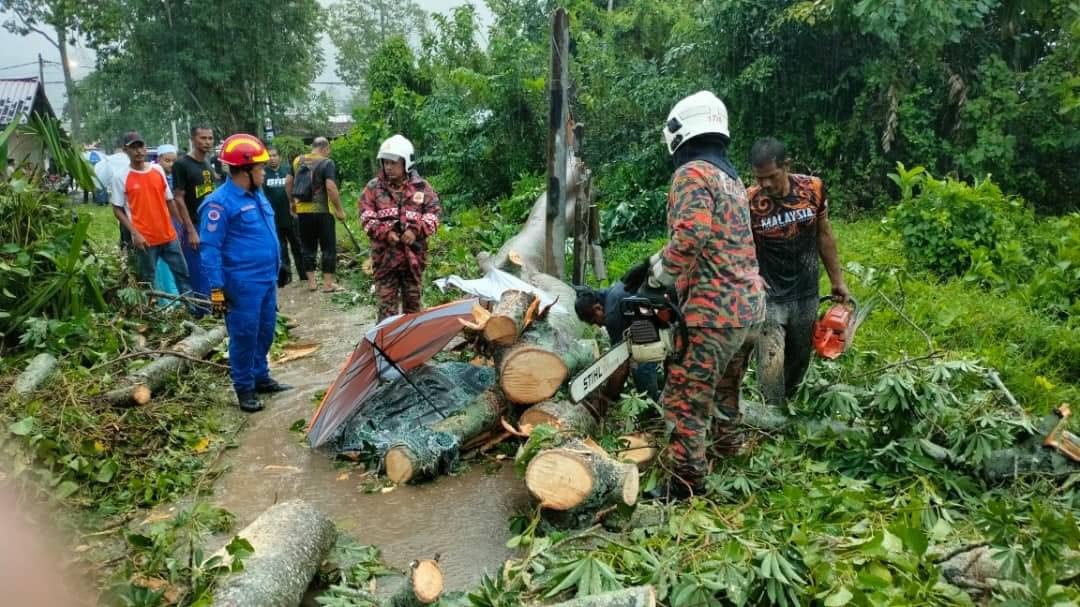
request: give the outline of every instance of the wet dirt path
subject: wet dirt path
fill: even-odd
[[[240,446],[225,453],[218,465],[228,469],[217,479],[211,501],[237,515],[237,530],[248,524],[272,503],[299,497],[309,501],[337,522],[339,529],[363,543],[380,547],[385,564],[403,570],[411,560],[440,553],[448,590],[464,590],[476,584],[485,572],[496,572],[510,553],[505,547],[508,517],[528,503],[522,483],[514,477],[511,465],[504,465],[495,473],[485,472],[483,463],[474,463],[468,472],[422,485],[398,487],[387,493],[363,494],[355,472],[351,474],[325,454],[308,448],[301,433],[288,430],[294,421],[311,417],[314,395],[328,386],[362,334],[374,321],[374,310],[364,307],[345,309],[329,301],[329,296],[290,284],[280,291],[281,312],[302,323],[290,332],[294,343],[317,342],[322,345],[315,354],[272,368],[275,378],[296,388],[266,400],[267,409],[250,417],[237,439]]]

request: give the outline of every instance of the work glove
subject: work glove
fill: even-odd
[[[226,300],[223,290],[219,288],[211,289],[210,299],[212,312],[215,317],[220,318],[225,315],[227,308]]]
[[[657,253],[649,258],[650,268],[650,273],[647,280],[650,287],[657,289],[666,289],[674,286],[676,281],[676,276],[670,273],[665,270],[661,253]]]

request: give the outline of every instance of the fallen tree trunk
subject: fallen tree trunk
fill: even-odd
[[[505,242],[490,260],[494,267],[506,270],[514,270],[511,257],[517,257],[523,267],[544,268],[544,248],[546,233],[547,192],[540,194],[535,201],[529,216],[519,232]],[[567,177],[564,187],[566,191],[566,207],[563,219],[566,226],[566,232],[570,233],[575,215],[575,208],[580,195],[580,175],[582,161],[570,154],[567,159]],[[555,248],[556,265],[559,273],[563,271],[565,254],[563,245],[559,243]]]
[[[383,459],[383,466],[389,479],[397,483],[405,483],[431,477],[439,472],[448,450],[452,450],[455,457],[459,446],[497,424],[503,410],[502,402],[496,391],[490,390],[479,395],[468,405],[459,412],[431,425],[428,432],[421,432],[415,436],[404,435],[387,449]],[[449,437],[449,441],[429,440],[433,434],[437,437]],[[407,428],[407,433],[416,430]]]
[[[387,607],[417,607],[434,604],[440,599],[444,590],[444,575],[436,559],[424,559],[411,562],[408,577],[400,590],[381,603]]]
[[[1002,560],[994,558],[995,548],[983,543],[968,547],[961,547],[936,560],[942,578],[950,584],[966,590],[982,592],[990,590],[996,583],[1010,579],[1002,572]],[[1076,563],[1080,557],[1080,552],[1067,548],[1062,555],[1062,561],[1068,563]],[[1069,578],[1077,573],[1073,566],[1065,570],[1062,575]]]
[[[106,393],[103,399],[116,406],[123,406],[132,404],[143,405],[149,402],[154,392],[161,389],[168,380],[191,363],[183,356],[202,359],[226,338],[227,333],[224,326],[219,326],[207,332],[192,324],[193,331],[190,335],[172,347],[180,356],[164,355],[129,375],[121,382],[121,386]]]
[[[522,413],[518,420],[518,425],[527,435],[531,428],[544,424],[550,425],[561,431],[587,436],[592,434],[597,426],[597,421],[586,406],[563,400],[558,401],[547,401],[534,405]]]
[[[656,607],[656,594],[653,586],[640,586],[609,592],[576,598],[572,600],[551,605],[548,607]]]
[[[616,461],[601,449],[578,439],[568,438],[562,440],[560,446],[544,450],[535,455],[526,468],[525,483],[531,495],[538,500],[542,508],[566,513],[569,519],[581,520],[608,506],[621,504],[632,506],[637,502],[639,486],[639,473],[636,465]]]
[[[25,396],[33,392],[55,371],[57,360],[52,354],[44,352],[34,357],[13,384],[13,391],[20,396]]]
[[[536,299],[535,295],[521,291],[512,290],[504,292],[502,296],[491,312],[485,323],[483,332],[485,340],[494,345],[501,346],[509,346],[515,343],[526,325],[528,312]]]
[[[311,505],[301,500],[292,500],[271,506],[237,535],[251,543],[254,552],[243,559],[243,569],[220,580],[214,592],[213,606],[221,607],[295,607],[299,605],[308,586],[336,541],[336,530],[332,521]],[[225,557],[223,550],[219,555]]]

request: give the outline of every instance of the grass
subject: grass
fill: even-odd
[[[876,219],[832,221],[849,285],[858,300],[868,301],[876,294],[884,294],[896,307],[881,300],[858,331],[854,346],[860,352],[872,352],[893,361],[919,356],[940,350],[953,357],[978,359],[998,370],[1008,387],[1028,410],[1039,416],[1062,402],[1080,402],[1080,328],[1033,311],[1020,297],[986,291],[960,279],[941,281],[929,274],[908,271],[900,243],[891,237]],[[612,244],[605,248],[611,281],[664,245],[664,237]],[[821,293],[828,293],[828,281],[822,272]]]

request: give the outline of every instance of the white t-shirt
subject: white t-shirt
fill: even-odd
[[[126,168],[130,166],[130,160],[124,152],[118,152],[113,154],[106,156],[94,166],[95,177],[100,188],[112,190],[112,180],[114,172]]]

